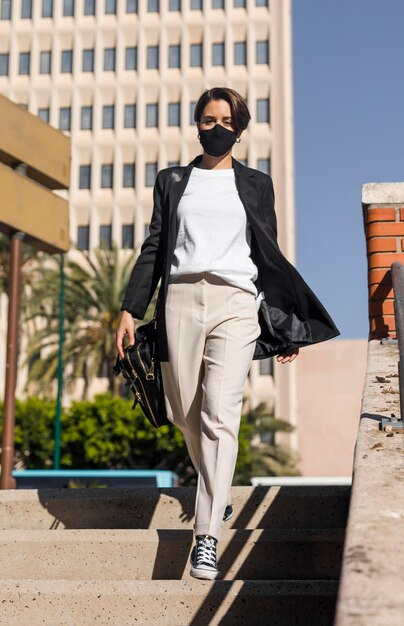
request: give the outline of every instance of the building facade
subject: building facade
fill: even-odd
[[[203,90],[215,86],[230,86],[246,98],[252,118],[239,144],[235,144],[233,153],[236,158],[251,167],[270,173],[274,179],[280,248],[291,262],[295,262],[295,241],[291,21],[291,0],[0,0],[0,92],[60,130],[70,134],[72,142],[72,178],[69,192],[71,240],[79,249],[90,249],[114,241],[123,249],[139,248],[147,233],[152,210],[152,194],[155,177],[159,169],[176,164],[186,164],[202,151],[193,117],[195,104]],[[274,406],[277,415],[294,423],[296,398],[294,364],[280,365],[272,359],[253,362],[246,390],[253,406],[262,399]],[[3,301],[0,322],[3,354],[5,350],[6,308]],[[24,382],[20,375],[19,389]],[[93,389],[102,387],[102,380]]]

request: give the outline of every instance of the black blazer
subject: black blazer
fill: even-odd
[[[257,340],[253,359],[261,359],[283,353],[294,347],[302,347],[327,340],[341,334],[324,307],[296,269],[281,252],[277,240],[277,221],[274,205],[274,193],[272,180],[269,175],[244,165],[232,157],[235,179],[240,198],[245,208],[248,222],[251,226],[251,257],[258,269],[258,276],[255,282],[258,292],[264,291],[265,297],[261,302],[259,310],[259,321],[261,333]],[[177,166],[161,169],[157,175],[153,192],[153,211],[148,236],[143,243],[130,277],[121,308],[130,312],[135,319],[143,319],[161,277],[161,283],[157,312],[158,356],[161,361],[169,361],[165,319],[165,304],[169,274],[177,236],[176,211],[193,167],[203,158],[199,154],[186,166]]]

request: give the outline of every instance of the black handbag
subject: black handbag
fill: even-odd
[[[168,420],[165,403],[163,383],[160,364],[156,356],[157,334],[157,315],[158,297],[152,321],[135,328],[135,344],[123,348],[124,356],[122,360],[118,354],[113,371],[116,376],[121,374],[125,380],[125,386],[129,386],[134,395],[133,410],[138,402],[144,415],[155,428],[172,423]]]

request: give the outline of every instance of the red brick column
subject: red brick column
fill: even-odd
[[[362,191],[363,215],[366,239],[368,268],[369,321],[369,339],[388,337],[396,339],[393,292],[391,274],[391,265],[395,260],[404,264],[404,194],[391,193],[399,188],[404,190],[404,184],[396,183],[365,184]],[[402,196],[402,202],[395,201]]]

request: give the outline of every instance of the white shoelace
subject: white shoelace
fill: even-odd
[[[215,568],[217,568],[216,561],[216,540],[212,537],[207,535],[197,539],[196,547],[195,562],[195,567],[203,566],[203,565]]]

